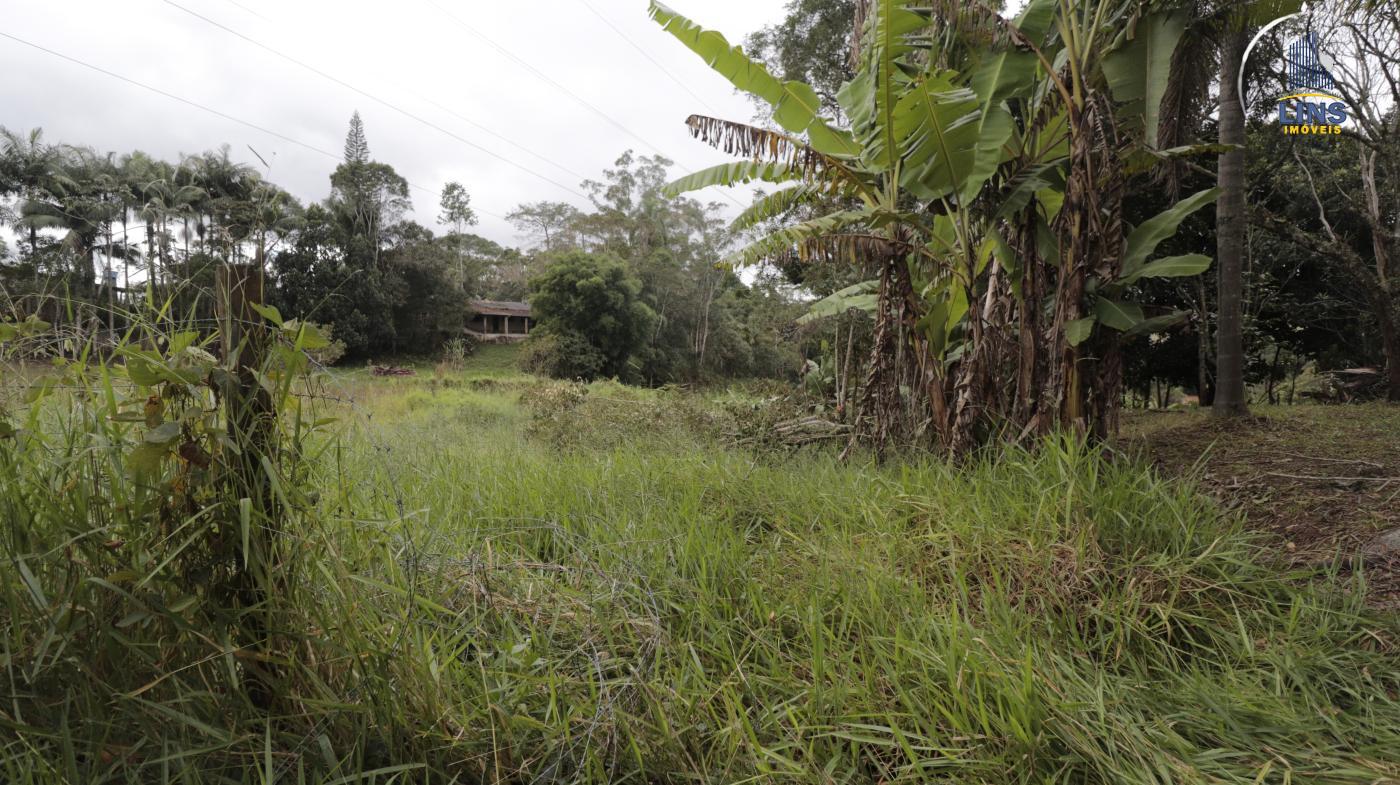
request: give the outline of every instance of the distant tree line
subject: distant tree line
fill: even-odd
[[[649,384],[738,376],[795,376],[802,358],[783,336],[800,310],[788,288],[761,279],[750,285],[718,263],[731,240],[714,206],[661,195],[669,161],[625,155],[598,181],[583,184],[592,198],[591,210],[551,201],[522,205],[508,215],[527,247],[510,249],[469,231],[478,222],[466,186],[451,181],[440,195],[440,234],[406,217],[412,208],[409,184],[391,165],[375,160],[359,113],[351,118],[342,161],[329,176],[329,196],[307,206],[231,155],[228,147],[168,163],[141,152],[119,155],[45,140],[40,130],[0,135],[0,224],[11,227],[17,242],[0,248],[1,306],[89,329],[121,329],[126,309],[149,297],[182,318],[212,318],[213,267],[220,262],[263,260],[270,280],[269,299],[282,313],[328,325],[350,359],[403,354],[430,355],[463,331],[471,299],[535,300],[541,327],[527,354],[536,371],[567,377],[613,377]],[[568,281],[600,274],[608,289],[601,301],[584,302],[578,288],[561,293]],[[625,317],[608,310],[615,301],[624,303]]]

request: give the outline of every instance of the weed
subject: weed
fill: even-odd
[[[113,428],[104,387],[64,392],[11,411],[26,433],[0,440],[0,504],[9,570],[0,581],[4,686],[0,776],[11,782],[437,781],[526,782],[789,782],[1374,783],[1400,778],[1400,675],[1395,617],[1368,612],[1356,595],[1281,569],[1256,538],[1192,487],[1064,438],[954,466],[927,458],[840,463],[829,449],[773,454],[729,447],[727,416],[698,394],[474,376],[472,358],[458,386],[341,372],[320,382],[356,404],[331,403],[346,429],[305,438],[296,471],[282,473],[295,515],[284,526],[301,560],[275,604],[270,642],[282,676],[276,709],[259,712],[240,696],[237,672],[249,649],[224,635],[226,611],[205,594],[190,602],[172,589],[164,558],[200,521],[129,504],[142,490],[117,460],[135,433]]]

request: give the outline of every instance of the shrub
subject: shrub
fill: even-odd
[[[521,395],[520,401],[530,416],[526,434],[556,447],[609,450],[638,445],[658,446],[673,451],[682,447],[716,442],[732,430],[731,420],[724,412],[693,395],[675,389],[641,390],[610,381],[585,384],[574,382],[546,382],[535,385]]]
[[[329,367],[334,365],[346,355],[347,347],[345,342],[335,337],[333,324],[320,324],[313,322],[306,322],[307,325],[316,330],[326,339],[326,345],[313,349],[309,349],[307,353],[313,361],[320,365]]]
[[[526,371],[558,379],[589,380],[599,377],[607,364],[607,359],[599,349],[583,336],[573,333],[542,329],[532,334],[526,341],[520,359],[521,367]]]
[[[442,361],[452,368],[459,369],[464,365],[466,360],[475,350],[475,341],[464,336],[452,338],[444,342],[441,353]]]
[[[641,344],[655,315],[639,298],[640,283],[615,257],[573,252],[559,258],[540,276],[531,281],[533,311],[542,329],[557,335],[559,343],[553,361],[544,363],[545,372],[558,378],[625,377],[629,371],[628,360]]]

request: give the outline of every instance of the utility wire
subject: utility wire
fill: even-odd
[[[645,145],[658,155],[666,156],[663,152],[649,141],[634,132],[624,124],[616,120],[604,111],[549,76],[489,37],[476,29],[445,8],[434,0],[422,0],[446,16],[463,29],[480,39],[511,60],[528,70],[536,76],[572,98],[576,102],[598,115],[618,129]]]
[[[708,110],[713,117],[721,114],[703,98],[696,93],[683,81],[676,76],[660,62],[654,58],[633,39],[600,12],[587,0],[579,0],[580,3],[664,74]]]
[[[245,5],[234,0],[224,0],[234,6],[247,13],[257,17],[268,22],[272,21],[262,14]]]
[[[582,180],[589,179],[587,175],[581,174],[558,162],[521,145],[504,135],[424,96],[419,95],[424,101],[511,146],[541,161]],[[291,58],[222,25],[198,14],[176,3],[169,3],[180,9],[206,21],[286,59]],[[321,72],[304,63],[293,61],[297,64],[374,100],[379,100],[342,81]],[[233,0],[225,0],[233,5],[268,22],[273,22],[269,18]]]
[[[628,127],[531,64],[483,33],[477,30],[434,0],[422,0],[468,32],[486,43],[511,60],[522,66],[542,80],[564,93],[578,103],[601,117],[612,125],[641,143],[663,158],[669,157],[654,144],[634,132]],[[740,208],[747,207],[726,190],[721,190],[720,194]],[[687,171],[688,175],[695,171]],[[687,167],[681,167],[684,172]]]
[[[327,151],[264,127],[185,98],[67,55],[1,31],[0,36],[41,51],[51,55],[179,102],[188,105],[307,149],[339,161],[342,156]]]
[[[398,113],[530,175],[571,193],[581,198],[588,199],[586,195],[575,189],[495,152],[413,113],[284,53],[171,0],[164,0],[165,3],[300,67],[384,106]]]
[[[441,104],[426,96],[419,94],[418,97],[438,109],[457,118],[510,145],[533,157],[582,180],[589,179],[587,175],[579,173],[564,165],[542,155],[538,154],[506,137],[448,107]]]
[[[58,58],[178,102],[241,125],[338,161],[343,160],[341,155],[323,149],[265,127],[117,73],[10,34],[0,30],[0,36]],[[501,220],[507,220],[505,216],[473,205],[474,210]],[[412,188],[438,196],[438,191],[407,181]]]

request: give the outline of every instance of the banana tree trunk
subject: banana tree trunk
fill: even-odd
[[[1067,329],[1070,323],[1088,315],[1088,280],[1115,281],[1121,271],[1124,242],[1122,211],[1123,174],[1111,100],[1101,93],[1090,92],[1079,111],[1072,113],[1071,160],[1064,201],[1058,218],[1061,264],[1058,276],[1055,320],[1050,340],[1054,347],[1052,386],[1059,399],[1060,427],[1085,433],[1100,440],[1116,433],[1122,394],[1122,363],[1117,333],[1099,324],[1089,340],[1075,347],[1069,344]]]

